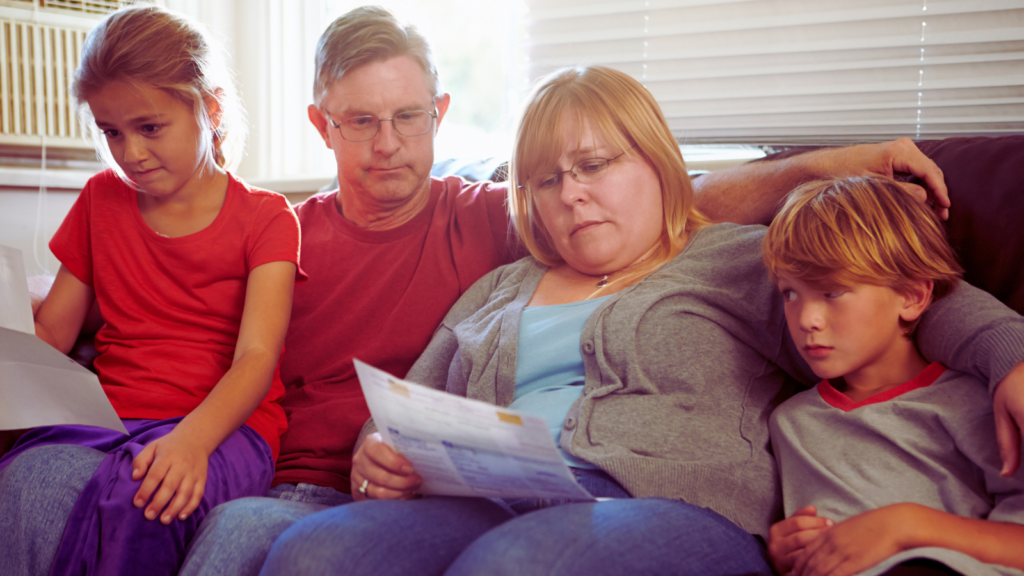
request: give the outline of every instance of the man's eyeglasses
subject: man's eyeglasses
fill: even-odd
[[[372,140],[378,133],[382,122],[391,121],[396,132],[400,135],[406,137],[412,137],[425,134],[433,129],[435,120],[438,115],[436,108],[433,112],[424,110],[412,110],[398,113],[392,118],[379,119],[371,115],[355,116],[337,122],[324,110],[324,114],[332,126],[340,131],[341,135],[346,141],[355,142],[362,142]]]
[[[540,174],[529,178],[526,182],[525,188],[533,195],[543,195],[560,192],[564,175],[568,173],[579,183],[589,183],[600,179],[606,174],[610,163],[619,158],[636,146],[634,145],[613,158],[608,159],[602,158],[593,158],[582,160],[569,169],[561,172]]]

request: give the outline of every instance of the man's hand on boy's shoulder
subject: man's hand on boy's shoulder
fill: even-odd
[[[1016,473],[1021,463],[1021,436],[1024,432],[1024,362],[1020,362],[1000,381],[996,388],[993,399],[997,439],[1003,466],[1001,473],[1006,478]]]
[[[836,163],[848,166],[853,171],[852,175],[864,175],[875,174],[892,178],[902,174],[912,175],[924,183],[924,186],[909,182],[901,182],[902,187],[921,202],[930,204],[942,220],[948,219],[950,202],[948,192],[941,169],[917,147],[913,141],[905,137],[892,141],[834,149]],[[836,172],[840,173],[841,169],[837,167]]]
[[[771,563],[774,569],[780,574],[785,576],[792,571],[795,563],[808,545],[814,541],[834,524],[831,519],[818,516],[815,506],[807,506],[796,511],[792,516],[774,524],[769,531],[768,550]]]

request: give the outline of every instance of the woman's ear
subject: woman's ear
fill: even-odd
[[[219,127],[223,114],[219,103],[224,94],[223,88],[216,88],[213,94],[204,97],[204,105],[207,115],[210,120],[211,125],[210,127],[211,131],[216,131]]]
[[[932,280],[914,282],[909,288],[900,291],[899,294],[903,298],[903,302],[900,312],[900,319],[905,322],[912,323],[919,319],[931,302],[934,283]]]

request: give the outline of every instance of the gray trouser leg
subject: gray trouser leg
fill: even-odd
[[[50,445],[31,449],[17,457],[0,475],[0,574],[7,576],[45,576],[49,573],[67,522],[77,498],[106,455],[94,449],[75,445]]]

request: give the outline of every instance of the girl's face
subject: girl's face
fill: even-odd
[[[86,100],[98,127],[103,131],[110,150],[119,168],[149,196],[168,199],[184,194],[188,197],[195,192],[200,192],[202,176],[214,173],[201,168],[214,168],[201,143],[203,132],[198,125],[192,108],[162,89],[147,85],[136,85],[115,81],[108,84]],[[216,110],[209,110],[211,118]]]
[[[627,267],[641,258],[660,239],[663,223],[663,208],[660,181],[654,169],[634,150],[623,150],[607,143],[602,134],[592,129],[590,122],[577,123],[574,115],[566,116],[561,141],[568,145],[559,158],[556,171],[568,170],[581,161],[593,158],[611,159],[625,153],[610,163],[602,178],[586,183],[579,182],[569,173],[563,174],[561,186],[550,192],[535,194],[534,199],[537,214],[553,241],[558,254],[575,270],[590,275],[609,274]]]

